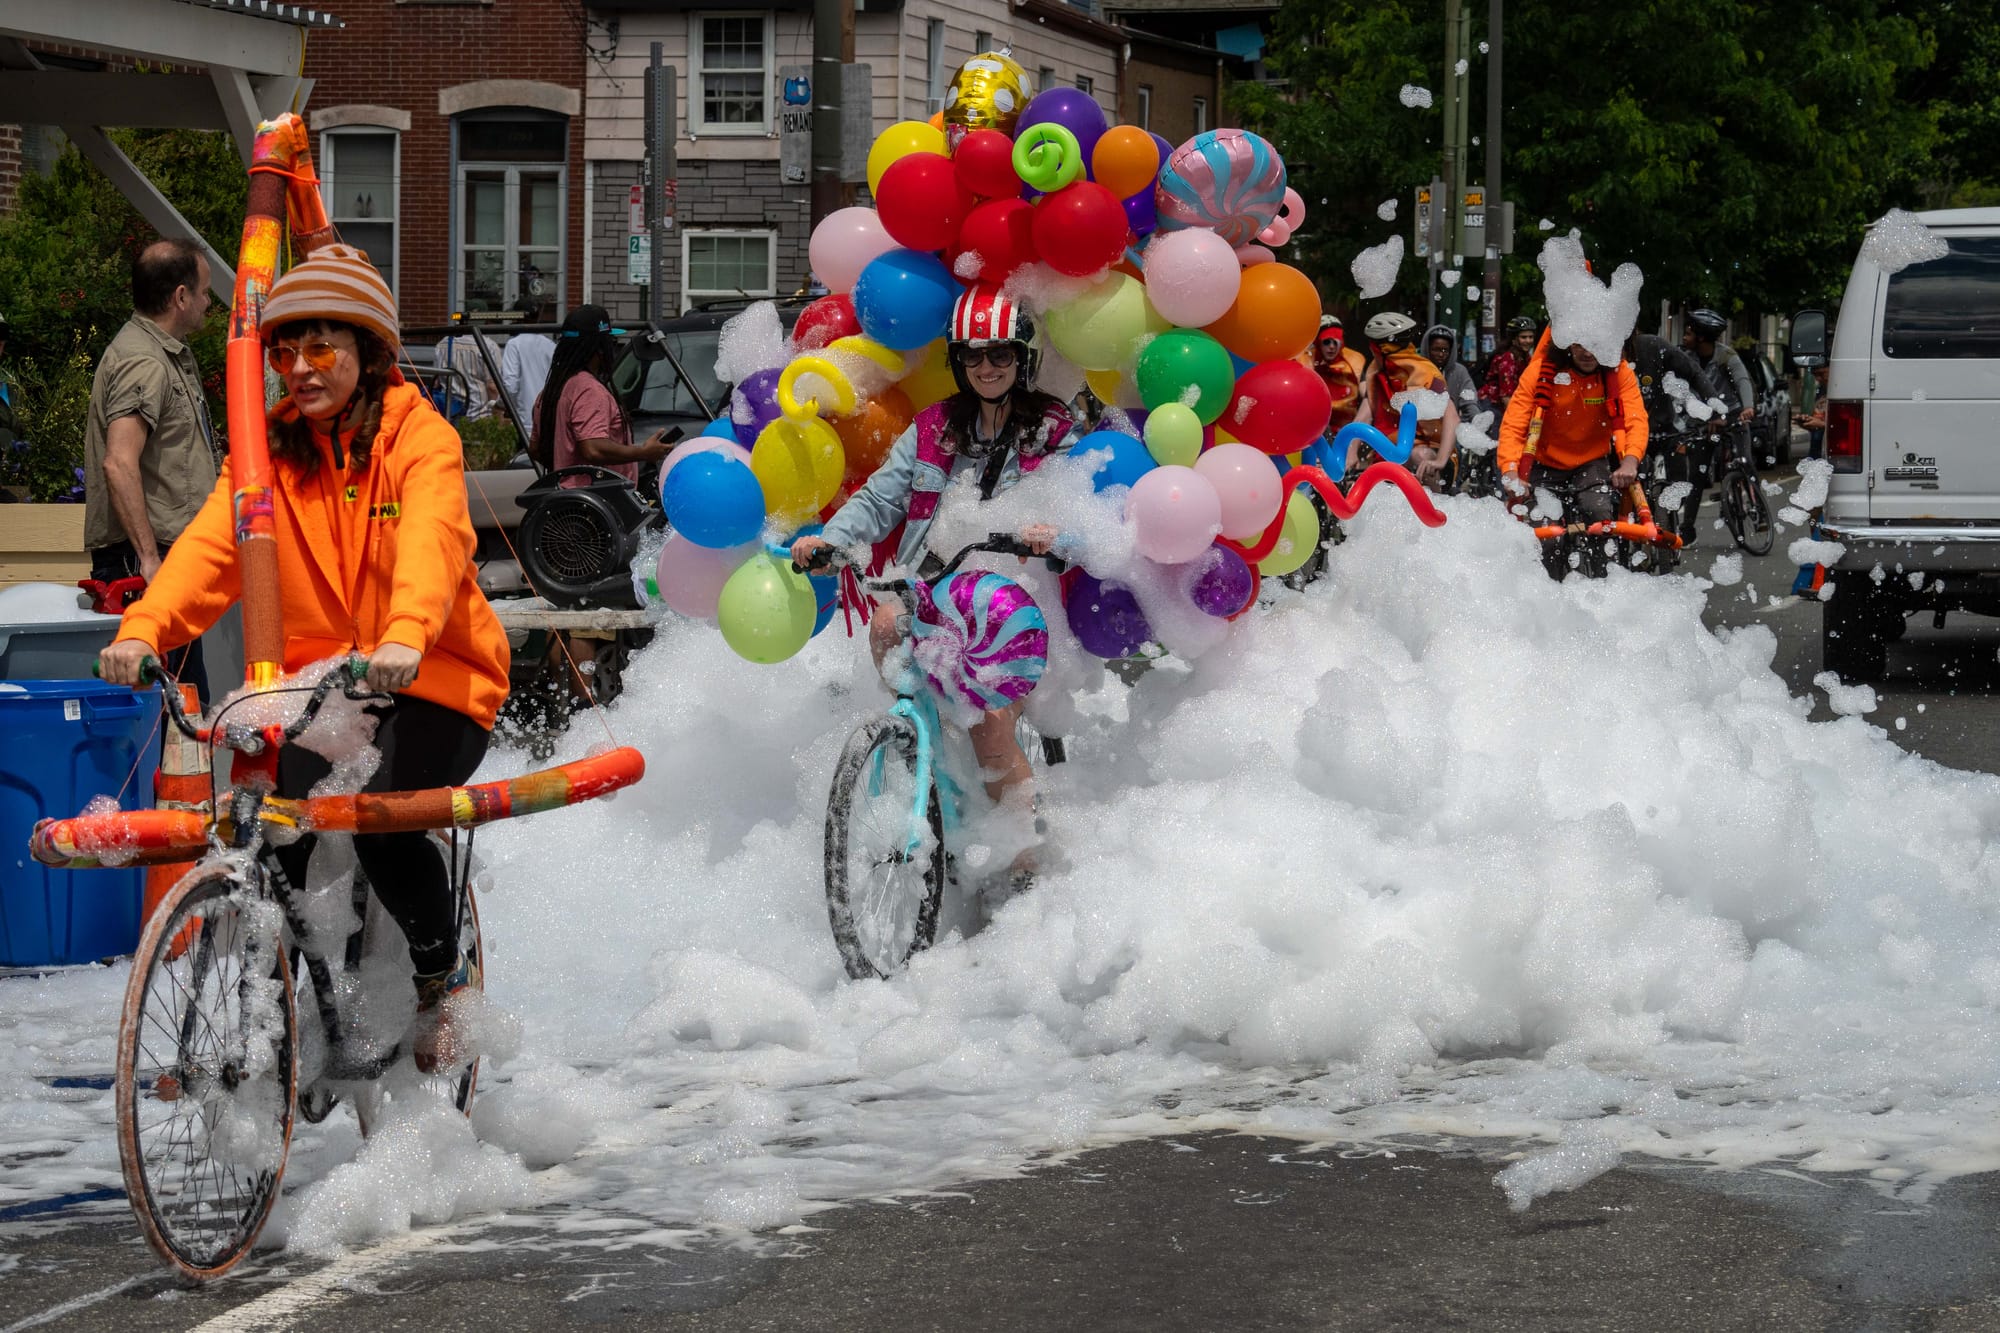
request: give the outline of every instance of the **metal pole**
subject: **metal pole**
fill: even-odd
[[[1482,346],[1490,340],[1493,350],[1498,350],[1499,311],[1503,238],[1500,231],[1506,217],[1502,188],[1502,137],[1503,115],[1502,50],[1503,0],[1489,0],[1485,137],[1487,224],[1483,275]]]
[[[650,250],[648,302],[649,317],[655,321],[665,316],[668,307],[664,295],[666,250],[670,240],[670,194],[677,190],[677,153],[675,143],[676,68],[664,62],[663,42],[652,42],[646,80],[646,121],[645,130],[647,157],[645,208]]]
[[[842,160],[842,52],[845,17],[843,0],[813,0],[813,71],[811,92],[813,105],[811,168],[811,220],[812,226],[842,206],[841,168]]]
[[[1455,271],[1454,256],[1462,252],[1462,216],[1465,173],[1463,160],[1465,147],[1461,129],[1463,81],[1455,70],[1463,53],[1462,22],[1463,0],[1447,0],[1445,21],[1446,35],[1443,122],[1443,148],[1444,206],[1443,251],[1434,262],[1437,271]],[[1432,319],[1457,329],[1462,295],[1461,287],[1455,283],[1442,287]]]

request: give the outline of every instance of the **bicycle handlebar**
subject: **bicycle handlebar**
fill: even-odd
[[[1060,570],[1063,562],[1054,555],[1036,551],[1023,539],[1013,533],[993,532],[985,540],[967,545],[945,564],[932,581],[941,579],[955,572],[967,557],[978,552],[1017,555],[1025,558],[1041,556],[1048,561],[1052,569]],[[813,558],[804,566],[793,560],[794,572],[809,574],[828,569],[837,570],[851,566],[856,562],[847,550],[829,545],[813,553]],[[771,553],[789,556],[789,548],[774,545]]]

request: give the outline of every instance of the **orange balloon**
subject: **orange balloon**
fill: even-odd
[[[1104,132],[1094,147],[1091,160],[1092,178],[1122,200],[1148,188],[1157,177],[1160,167],[1159,147],[1150,134],[1134,126],[1116,126]]]
[[[852,415],[834,420],[832,424],[845,449],[847,482],[857,486],[866,480],[886,459],[896,439],[907,429],[916,414],[908,395],[892,385],[876,398],[865,403]]]
[[[1311,280],[1293,266],[1272,262],[1243,269],[1237,300],[1223,316],[1205,329],[1232,353],[1254,363],[1291,359],[1309,347],[1317,334],[1322,305]]]
[[[942,132],[945,128],[944,112],[939,111],[930,118],[928,123],[934,128]]]

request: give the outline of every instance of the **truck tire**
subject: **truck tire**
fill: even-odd
[[[1860,591],[1837,585],[1835,595],[1823,604],[1822,639],[1824,669],[1836,673],[1845,684],[1879,683],[1886,670],[1887,638],[1884,608],[1872,591]]]

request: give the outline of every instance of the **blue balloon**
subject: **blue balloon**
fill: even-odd
[[[943,263],[931,254],[905,249],[888,251],[870,262],[857,279],[851,298],[858,320],[867,335],[888,348],[904,352],[919,349],[944,334],[961,287]]]
[[[1143,443],[1133,436],[1116,431],[1100,430],[1084,436],[1069,451],[1078,456],[1108,450],[1110,458],[1099,461],[1093,476],[1094,491],[1101,492],[1113,486],[1130,486],[1156,466],[1155,461]]]
[[[680,461],[668,475],[662,497],[670,525],[691,543],[713,549],[723,549],[756,540],[766,519],[763,489],[751,469],[740,460],[709,451]]]
[[[737,437],[733,423],[728,416],[724,415],[708,423],[700,433],[699,438],[723,438],[735,441]]]
[[[1341,428],[1335,437],[1334,452],[1344,457],[1350,443],[1356,439],[1372,448],[1384,461],[1405,465],[1414,447],[1416,427],[1416,409],[1413,403],[1405,402],[1400,411],[1397,440],[1392,442],[1377,428],[1371,424],[1355,421]]]
[[[1230,352],[1229,354],[1235,374],[1239,378],[1247,371],[1251,369],[1255,363]]]

